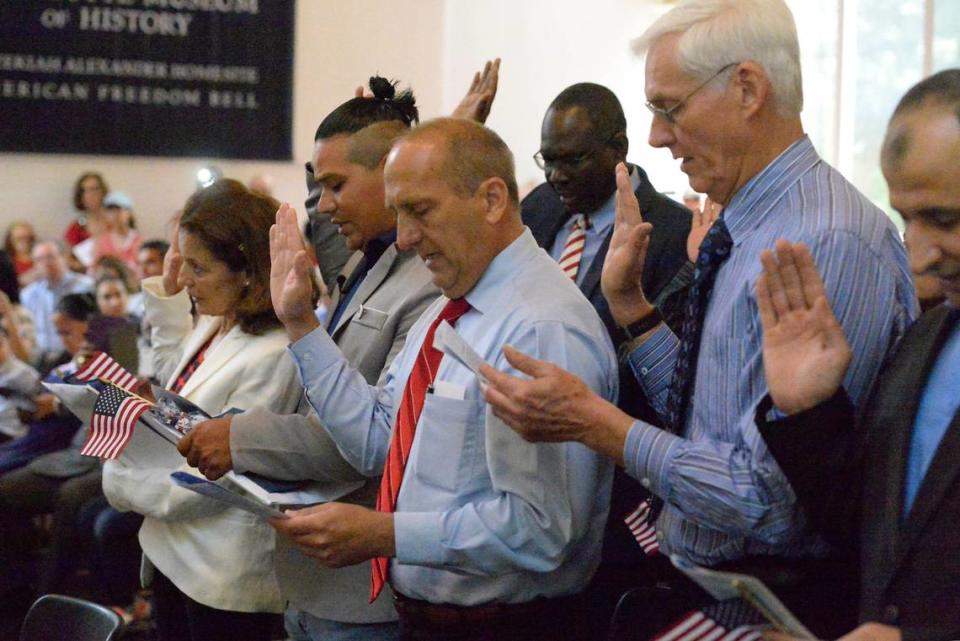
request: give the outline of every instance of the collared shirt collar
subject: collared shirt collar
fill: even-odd
[[[515,273],[524,269],[524,264],[535,258],[540,250],[529,228],[524,228],[524,232],[493,259],[478,281],[465,297],[472,307],[482,313],[498,304],[499,299],[503,296],[503,290],[504,284],[509,282]]]
[[[371,266],[375,264],[383,254],[389,246],[395,242],[397,238],[397,232],[395,228],[367,242],[366,245],[362,251],[367,260],[367,264]]]
[[[793,183],[820,160],[808,136],[804,135],[786,149],[782,153],[738,190],[724,209],[723,217],[735,245],[740,243],[749,232],[759,226],[766,216],[772,212],[776,204]]]

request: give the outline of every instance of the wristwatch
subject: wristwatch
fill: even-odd
[[[658,308],[654,306],[651,312],[646,315],[642,318],[622,328],[623,332],[629,340],[635,339],[650,331],[662,322],[664,319]]]

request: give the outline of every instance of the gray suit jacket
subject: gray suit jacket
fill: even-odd
[[[408,331],[424,310],[439,294],[426,267],[413,251],[399,252],[395,244],[386,250],[361,283],[335,327],[327,329],[346,357],[371,385],[378,384],[405,340]],[[258,408],[236,416],[232,421],[230,443],[234,469],[241,472],[251,471],[278,479],[340,482],[364,478],[346,462],[316,416],[304,401],[299,414],[280,416]],[[373,605],[368,604],[370,581],[369,564],[363,563],[335,570],[324,567],[301,553],[283,537],[278,537],[275,560],[277,579],[283,595],[295,606],[320,618],[352,623],[382,622],[397,619],[388,589]],[[374,505],[380,478],[375,478],[343,500],[369,506]],[[342,274],[350,275],[363,255],[356,252],[346,264]],[[333,309],[339,300],[339,289],[333,292]]]

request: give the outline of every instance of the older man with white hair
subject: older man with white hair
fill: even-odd
[[[663,430],[622,413],[561,370],[506,348],[509,362],[534,378],[524,381],[487,368],[490,384],[486,395],[500,417],[530,440],[576,440],[614,459],[651,491],[649,546],[708,566],[725,566],[775,577],[800,576],[820,571],[814,560],[827,554],[824,545],[807,531],[794,492],[769,452],[754,423],[754,409],[766,393],[761,357],[762,339],[754,286],[761,267],[758,254],[781,238],[807,243],[825,277],[827,292],[855,352],[844,386],[859,403],[876,375],[886,350],[897,341],[918,311],[903,244],[889,219],[817,154],[801,125],[802,92],[798,41],[792,15],[782,0],[690,0],[678,4],[653,24],[636,43],[636,52],[646,55],[646,94],[653,117],[649,138],[651,146],[668,148],[689,178],[690,186],[724,208],[700,246],[684,327],[678,335],[663,323],[639,285],[650,232],[632,195],[624,168],[618,167],[619,200],[616,227],[604,268],[602,285],[614,319],[633,339],[624,356],[667,427]]]

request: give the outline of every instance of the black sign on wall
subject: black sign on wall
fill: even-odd
[[[0,150],[24,152],[206,157],[283,160],[291,159],[294,0],[0,0]]]

